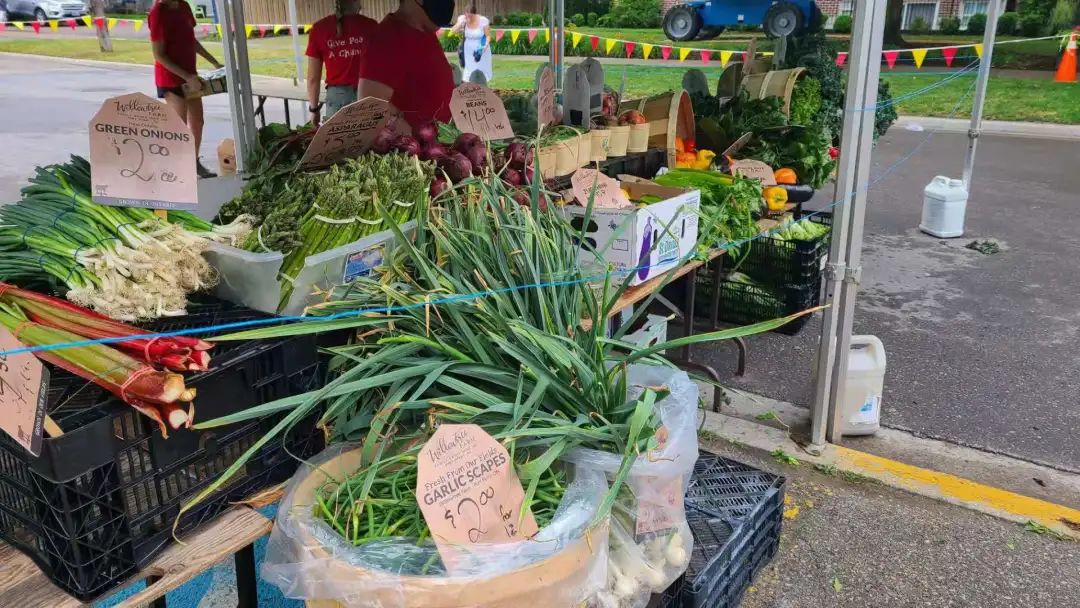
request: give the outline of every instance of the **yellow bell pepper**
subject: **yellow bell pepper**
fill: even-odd
[[[692,163],[692,168],[697,169],[704,170],[708,169],[712,166],[713,160],[716,156],[716,153],[710,150],[704,149],[697,151],[693,165]]]
[[[763,197],[766,203],[767,209],[772,212],[779,212],[784,210],[788,200],[787,190],[779,186],[766,187],[763,191]]]

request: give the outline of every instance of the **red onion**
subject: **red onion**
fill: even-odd
[[[431,183],[429,189],[429,194],[432,199],[436,198],[450,187],[445,177],[440,175],[435,177]]]
[[[398,137],[393,141],[392,146],[393,149],[413,156],[418,156],[421,151],[420,145],[414,137],[402,135]]]
[[[512,168],[507,168],[502,173],[501,178],[509,185],[514,187],[523,186],[523,177],[522,173]]]
[[[451,182],[457,183],[466,179],[472,174],[473,168],[469,158],[459,152],[452,152],[439,160],[439,168],[445,171]]]
[[[387,154],[393,147],[393,143],[396,135],[392,127],[383,127],[377,134],[372,144],[371,150],[378,154]]]
[[[426,144],[419,155],[421,159],[426,161],[433,160],[437,160],[447,155],[449,152],[446,147],[439,143],[435,142],[435,143]]]
[[[483,147],[475,147],[466,152],[465,154],[472,166],[472,171],[474,175],[482,175],[487,165],[487,150]]]
[[[526,184],[532,184],[534,179],[534,167],[530,164],[524,168],[523,173],[523,177]]]
[[[416,139],[424,146],[429,146],[437,141],[437,125],[433,122],[428,122],[418,127],[413,133]]]
[[[472,133],[461,133],[454,142],[453,147],[456,150],[466,155],[470,149],[477,148],[484,148],[484,141],[477,135]]]
[[[513,142],[508,145],[506,151],[507,156],[510,166],[516,169],[521,170],[527,165],[531,164],[532,160],[532,152],[526,144],[519,142]]]

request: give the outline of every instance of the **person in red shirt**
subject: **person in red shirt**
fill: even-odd
[[[150,38],[155,62],[154,71],[158,97],[164,99],[168,106],[174,109],[192,131],[197,153],[201,144],[204,121],[202,98],[186,99],[183,88],[185,83],[194,88],[202,86],[196,70],[196,54],[201,55],[217,69],[222,65],[196,40],[194,32],[196,21],[188,3],[183,0],[157,0],[148,15]],[[197,169],[200,177],[213,177],[214,175],[197,160]]]
[[[335,13],[316,22],[310,30],[306,54],[308,58],[307,88],[312,125],[319,126],[323,104],[320,100],[319,88],[325,66],[326,80],[326,90],[325,117],[329,118],[342,107],[356,101],[361,61],[369,34],[378,25],[376,21],[360,14],[359,0],[337,0]]]
[[[436,34],[437,30],[450,24],[454,15],[454,0],[401,0],[398,10],[386,16],[373,33],[362,60],[357,97],[361,99],[369,96],[387,100],[400,111],[411,126],[415,127],[435,119],[444,122],[450,122],[449,102],[454,88],[453,72]]]

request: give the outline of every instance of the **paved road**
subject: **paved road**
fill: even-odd
[[[870,194],[867,215],[862,285],[855,322],[856,334],[875,334],[884,341],[888,355],[883,421],[889,425],[1080,471],[1080,442],[1075,439],[1080,423],[1080,347],[1076,341],[1080,326],[1080,291],[1076,260],[1080,245],[1080,219],[1076,215],[1080,178],[1075,159],[1080,158],[1080,142],[985,136],[980,144],[965,238],[940,241],[919,232],[923,187],[938,173],[959,177],[967,138],[962,134],[936,134],[921,150],[876,185]],[[815,319],[796,338],[772,335],[752,339],[748,375],[730,382],[747,390],[805,406],[811,401],[811,367],[820,325]],[[913,150],[929,133],[894,129],[876,146],[871,176],[877,176]],[[726,374],[731,373],[731,349],[726,346],[699,349]],[[973,239],[996,239],[1004,252],[988,257],[962,247]],[[830,192],[814,200],[822,205],[833,199]]]
[[[1080,222],[1075,209],[1080,189],[1080,143],[986,136],[981,146],[968,222],[969,237],[997,239],[1006,251],[986,257],[961,247],[969,238],[941,241],[918,233],[922,187],[937,173],[959,174],[965,138],[958,134],[938,134],[908,161],[875,186],[868,211],[863,291],[855,331],[881,336],[889,353],[884,419],[887,424],[954,441],[1080,470],[1080,444],[1074,436],[1080,422],[1077,394],[1080,384],[1080,313],[1076,255],[1080,248]],[[152,93],[150,68],[73,65],[25,56],[17,61],[0,61],[0,149],[7,151],[0,167],[0,201],[13,199],[33,166],[61,161],[70,153],[87,153],[86,125],[105,97],[137,90]],[[815,321],[794,338],[772,335],[753,339],[749,375],[730,381],[741,388],[804,405],[809,402],[811,369],[818,325]],[[896,128],[876,147],[874,176],[906,155],[928,135]],[[231,135],[225,96],[208,98],[205,156],[212,164],[216,142]],[[725,346],[702,349],[702,355],[730,374],[730,349]]]

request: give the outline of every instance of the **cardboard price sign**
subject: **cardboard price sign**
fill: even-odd
[[[0,355],[0,428],[34,456],[40,456],[49,377],[47,371],[32,353],[21,353],[10,355]],[[9,332],[0,326],[0,351],[10,351],[24,346]]]
[[[523,520],[519,516],[524,497],[524,491],[506,449],[477,425],[443,424],[420,451],[416,495],[423,515],[439,550],[451,571],[456,557],[472,545],[514,542],[531,538],[539,529],[532,514],[528,512]]]
[[[772,169],[766,164],[760,161],[754,160],[739,160],[732,163],[730,168],[732,175],[738,175],[759,180],[763,186],[772,186],[776,185],[774,173]]]
[[[164,103],[140,93],[134,93],[107,99],[89,123],[92,194],[94,202],[107,205],[170,209],[192,209],[197,207],[198,195],[196,166],[197,154],[192,133],[182,119]]]
[[[572,190],[575,198],[581,206],[587,206],[591,195],[594,208],[625,208],[633,205],[629,200],[617,181],[595,169],[580,168],[571,177]]]
[[[506,110],[502,101],[491,89],[478,84],[466,83],[456,88],[451,96],[450,106],[455,126],[463,132],[476,134],[485,140],[494,140],[510,138],[514,136]]]
[[[537,90],[538,127],[543,128],[555,122],[555,76],[553,71],[549,66],[545,65],[541,69],[538,79]]]
[[[352,103],[342,108],[321,125],[300,162],[300,169],[305,170],[321,169],[346,159],[358,157],[369,149],[378,133],[385,125],[391,113],[391,106],[387,101],[372,97],[368,97]]]

